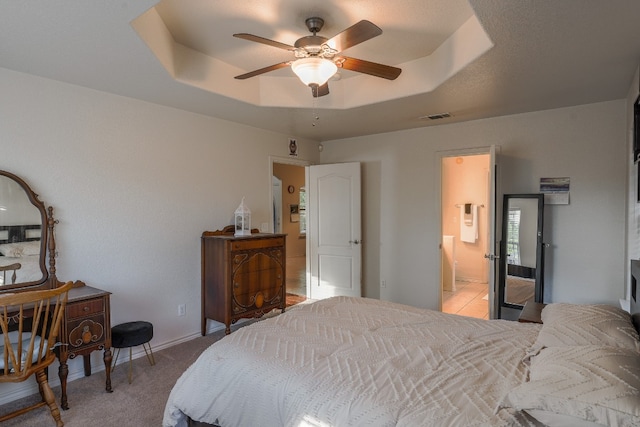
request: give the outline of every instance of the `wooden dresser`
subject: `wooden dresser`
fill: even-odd
[[[112,392],[112,388],[110,375],[112,358],[111,347],[110,302],[110,292],[87,286],[83,282],[77,281],[69,292],[59,337],[62,344],[58,349],[57,354],[60,363],[59,374],[61,385],[61,408],[68,409],[67,392],[66,394],[68,370],[67,359],[73,359],[77,356],[83,356],[85,376],[91,376],[91,367],[90,354],[94,351],[104,350],[103,359],[105,367],[106,382],[105,386],[106,392]]]
[[[202,236],[202,336],[206,335],[208,318],[226,324],[225,333],[230,334],[230,325],[242,318],[260,317],[277,307],[284,312],[286,301],[286,286],[285,245],[286,235],[259,233],[248,236],[235,237],[227,228],[222,231],[204,232]]]

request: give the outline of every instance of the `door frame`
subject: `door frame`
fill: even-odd
[[[273,167],[274,163],[292,165],[302,167],[303,169],[313,164],[311,161],[285,157],[269,156],[268,161],[268,172],[269,174],[267,179],[268,185],[268,196],[269,204],[273,203],[273,187],[272,183],[273,171]],[[309,248],[309,243],[307,238],[305,253],[306,251],[305,262],[305,276],[306,296],[309,297],[310,291],[309,256],[308,258]],[[267,210],[269,213],[269,226],[267,232],[275,233],[274,228],[274,216],[272,207],[268,205]],[[306,170],[304,171],[305,179],[305,187],[308,187]]]
[[[438,171],[435,178],[436,178],[435,206],[439,216],[437,226],[437,245],[439,249],[438,272],[439,293],[440,297],[439,306],[439,310],[442,311],[442,248],[442,159],[448,157],[460,157],[476,155],[491,155],[493,151],[495,157],[494,162],[498,162],[497,157],[500,151],[500,146],[488,146],[447,150],[436,151],[435,160],[436,164],[434,170]],[[496,318],[497,300],[497,293],[495,287],[499,277],[493,277],[494,289],[490,293],[490,297],[488,302],[489,318]],[[491,224],[491,218],[487,217],[488,232],[490,233],[492,229],[496,240],[495,247],[488,253],[493,254],[498,254],[498,247],[500,227],[497,223]],[[497,218],[500,211],[499,182],[497,175],[498,171],[493,171],[495,190],[495,200],[496,204],[494,213]],[[492,183],[487,182],[487,186],[490,187]],[[491,274],[492,269],[489,269],[489,274]],[[492,260],[488,262],[496,262]]]

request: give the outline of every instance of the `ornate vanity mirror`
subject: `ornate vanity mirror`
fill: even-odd
[[[55,244],[53,240],[49,241],[48,237],[53,230],[54,221],[52,217],[52,208],[50,208],[48,217],[44,204],[25,182],[20,178],[8,172],[0,171],[0,292],[20,288],[49,287],[51,278],[55,281],[55,271],[54,262]],[[50,276],[45,263],[47,251],[47,243],[49,247],[52,276]]]
[[[499,317],[509,319],[517,318],[524,305],[528,301],[543,302],[544,276],[543,212],[544,206],[544,196],[540,194],[525,194],[513,195],[505,194],[503,204],[502,233],[499,290]]]

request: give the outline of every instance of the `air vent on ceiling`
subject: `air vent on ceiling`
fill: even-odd
[[[447,112],[442,113],[423,116],[419,117],[420,120],[425,120],[427,119],[432,120],[436,120],[440,119],[447,118],[451,117],[451,114]]]

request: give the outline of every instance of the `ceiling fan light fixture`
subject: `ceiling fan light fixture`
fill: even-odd
[[[333,61],[318,57],[299,58],[290,65],[293,71],[305,85],[316,85],[321,86],[327,82],[337,71],[337,66]]]

